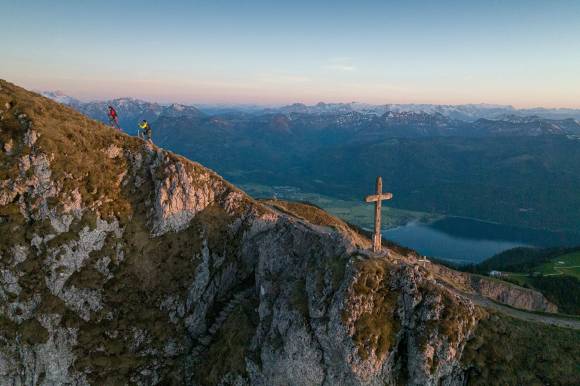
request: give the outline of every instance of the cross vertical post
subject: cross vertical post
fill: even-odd
[[[376,182],[376,194],[367,196],[365,200],[367,203],[374,202],[375,204],[375,219],[373,241],[373,252],[377,253],[377,252],[381,251],[382,247],[381,222],[381,218],[382,200],[388,200],[393,197],[392,193],[382,193],[382,180],[381,176],[378,176]]]
[[[381,232],[382,212],[382,200],[378,199],[375,203],[375,222],[373,240],[373,251],[376,252],[380,251],[382,247],[382,236]],[[376,182],[376,195],[380,195],[382,192],[382,179],[379,175]]]

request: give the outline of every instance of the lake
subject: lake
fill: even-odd
[[[477,263],[505,250],[520,246],[541,247],[568,246],[580,245],[580,234],[563,232],[552,232],[540,230],[514,227],[471,219],[454,217],[446,217],[431,223],[413,222],[403,226],[383,231],[383,236],[396,243],[416,250],[421,254],[459,263]]]

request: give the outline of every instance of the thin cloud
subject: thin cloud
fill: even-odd
[[[341,58],[334,58],[330,59],[328,63],[322,67],[327,70],[346,72],[356,71],[356,67],[352,64],[351,59],[347,57]]]
[[[344,64],[330,64],[332,65],[328,65],[324,66],[325,69],[339,71],[343,71],[347,72],[351,71],[355,71],[356,69],[357,68],[352,65]]]
[[[258,79],[261,83],[280,84],[284,84],[305,83],[312,81],[310,77],[300,75],[279,73],[271,73],[267,74],[259,74]]]

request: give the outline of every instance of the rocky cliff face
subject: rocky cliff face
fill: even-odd
[[[193,385],[382,385],[386,384],[459,385],[466,382],[462,351],[484,313],[466,299],[439,284],[428,272],[393,251],[388,257],[367,254],[368,240],[345,227],[296,216],[256,202],[202,166],[115,131],[55,103],[2,81],[0,85],[0,324],[0,385],[36,385],[182,384]]]
[[[536,291],[519,287],[499,280],[495,280],[487,278],[481,276],[471,275],[471,285],[477,293],[501,303],[507,304],[513,307],[531,311],[537,311],[553,313],[558,312],[558,307],[546,299],[544,295]]]
[[[552,303],[541,293],[531,289],[525,288],[503,281],[492,278],[479,275],[456,271],[444,266],[434,264],[429,267],[431,272],[437,274],[446,282],[458,288],[463,291],[471,293],[476,293],[500,303],[506,304],[512,307],[529,311],[536,311],[552,313],[558,312],[558,307]]]

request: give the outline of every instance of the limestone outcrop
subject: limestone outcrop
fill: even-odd
[[[507,282],[492,278],[465,272],[456,271],[444,266],[434,264],[430,266],[430,271],[437,274],[447,282],[466,292],[478,294],[493,300],[522,310],[554,313],[558,312],[558,307],[547,299],[543,294],[535,290],[518,286]]]

